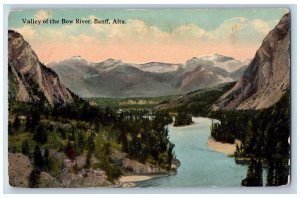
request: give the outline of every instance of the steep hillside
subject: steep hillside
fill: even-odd
[[[229,73],[230,78],[231,78],[236,81],[240,79],[239,78],[243,75],[249,64],[247,65],[245,65],[240,68],[239,69],[235,71],[230,74]]]
[[[256,53],[254,58],[242,76],[234,87],[220,98],[214,108],[229,109],[237,108],[238,109],[261,109],[266,108],[276,103],[288,89],[290,85],[290,14],[287,12],[273,30],[269,33]]]
[[[211,109],[211,107],[218,98],[223,94],[232,88],[235,84],[235,82],[231,82],[227,83],[221,84],[215,87],[205,89],[201,89],[176,98],[172,100],[165,102],[162,103],[156,106],[155,109],[174,111],[178,111],[182,109],[183,110],[192,114],[195,116],[207,116]]]
[[[53,105],[58,102],[63,103],[68,103],[72,102],[72,95],[60,81],[58,76],[53,70],[46,67],[41,63],[29,44],[25,41],[22,35],[14,31],[9,30],[8,35],[8,51],[9,91],[9,95],[10,101],[14,101],[14,100],[26,102],[41,101],[48,101],[49,105]]]

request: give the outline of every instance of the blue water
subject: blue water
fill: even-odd
[[[208,148],[207,141],[210,135],[210,130],[211,120],[207,118],[192,118],[195,124],[185,127],[174,127],[169,124],[169,133],[170,139],[175,145],[175,150],[176,158],[180,160],[181,164],[177,171],[177,174],[171,176],[154,178],[146,181],[137,182],[135,186],[142,187],[210,187],[214,186],[223,187],[239,187],[242,179],[246,177],[247,171],[247,166],[243,165],[237,165],[233,158],[228,157],[227,155],[219,152],[216,152]]]

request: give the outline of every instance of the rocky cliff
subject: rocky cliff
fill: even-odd
[[[56,73],[52,70],[44,66],[39,60],[37,56],[28,43],[24,39],[22,35],[14,31],[9,30],[8,35],[8,54],[9,88],[9,95],[10,99],[24,102],[43,101],[41,102],[48,101],[49,105],[53,105],[58,102],[63,103],[67,103],[72,102],[72,95],[60,81]]]
[[[256,53],[254,58],[242,76],[238,81],[234,87],[222,96],[220,98],[214,108],[215,109],[231,109],[235,108],[240,109],[261,109],[266,108],[276,103],[285,92],[288,91],[290,84],[290,14],[287,12],[273,30],[269,32],[269,33],[263,41],[261,46]]]

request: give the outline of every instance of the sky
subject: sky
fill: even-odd
[[[40,10],[21,10],[11,11],[9,17],[9,28],[21,33],[31,46],[38,56],[41,62],[46,63],[67,59],[73,56],[80,56],[88,61],[99,62],[110,58],[119,59],[125,62],[136,63],[156,62],[183,63],[190,58],[217,53],[233,57],[240,60],[244,60],[248,58],[253,58],[263,39],[275,26],[288,10],[283,8],[237,8],[233,9],[227,8],[210,8],[208,9],[72,9]],[[108,19],[112,22],[113,18],[124,20],[127,24],[61,24],[63,18],[72,20],[77,19],[90,20],[99,19]],[[59,24],[24,24],[23,19],[49,20],[53,19],[60,20]]]

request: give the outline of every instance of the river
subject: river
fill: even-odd
[[[239,165],[235,163],[234,158],[229,157],[225,154],[208,149],[207,141],[210,135],[210,131],[211,119],[198,117],[193,117],[194,124],[189,126],[181,127],[174,127],[169,124],[169,134],[171,142],[175,143],[175,150],[176,158],[180,160],[181,164],[177,171],[176,175],[159,177],[135,183],[137,187],[211,187],[215,186],[220,187],[239,187],[242,179],[246,177],[247,171],[247,165]],[[266,171],[264,171],[264,178],[266,174]]]

